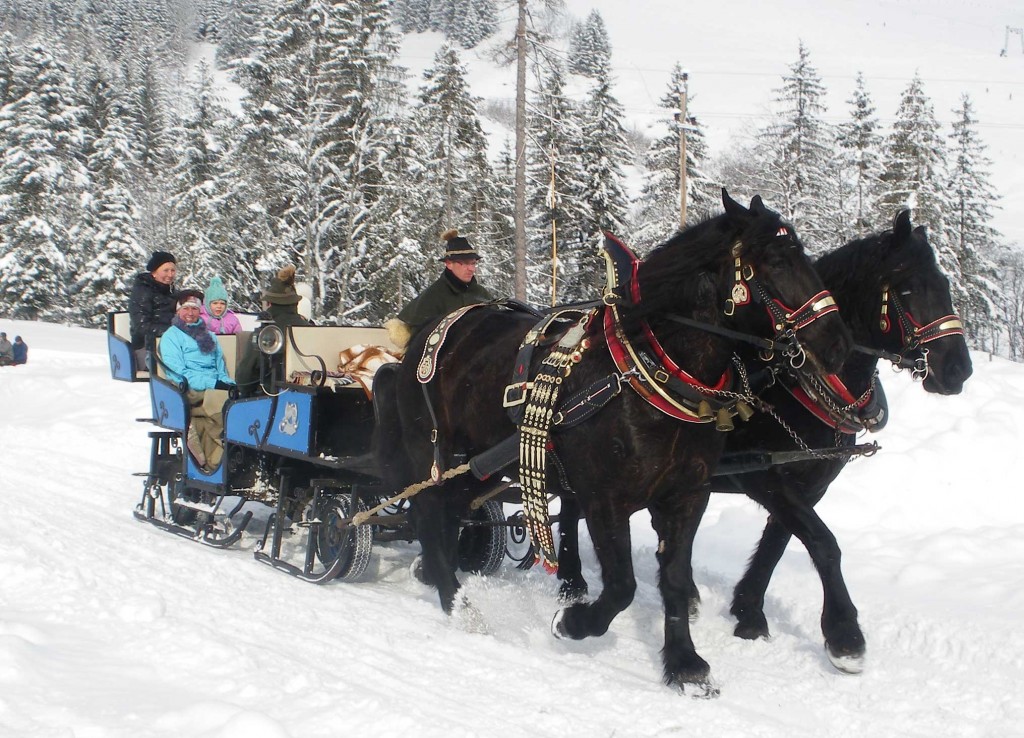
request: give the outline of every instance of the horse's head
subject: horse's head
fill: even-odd
[[[805,358],[821,371],[831,373],[839,370],[852,345],[851,334],[840,317],[837,307],[808,258],[794,228],[777,213],[766,207],[759,196],[753,197],[749,209],[732,200],[723,188],[723,201],[726,212],[723,223],[731,234],[731,248],[719,277],[719,291],[728,319],[736,329],[759,335],[773,336],[777,340],[795,339],[797,355],[792,360],[798,365]]]
[[[972,375],[972,363],[964,336],[962,323],[953,310],[948,279],[940,270],[923,226],[912,227],[910,210],[904,210],[895,217],[892,230],[881,234],[883,249],[873,310],[872,346],[900,355],[906,362],[911,363],[915,376],[922,378],[925,391],[947,395],[961,392],[964,382]]]

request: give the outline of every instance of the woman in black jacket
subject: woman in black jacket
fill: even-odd
[[[176,275],[176,258],[168,252],[156,251],[146,264],[146,271],[138,274],[135,278],[129,301],[130,333],[132,349],[136,351],[137,363],[140,368],[146,366],[144,350],[152,350],[155,345],[155,339],[166,331],[175,315],[177,294],[172,285]]]

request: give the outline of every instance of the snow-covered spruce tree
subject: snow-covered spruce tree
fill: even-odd
[[[1001,247],[996,261],[1001,277],[1002,290],[999,296],[1000,313],[1007,335],[1007,354],[1010,359],[1017,362],[1024,361],[1024,252],[1013,248]]]
[[[377,325],[396,315],[407,302],[416,296],[418,285],[422,284],[423,265],[436,255],[423,252],[430,246],[419,241],[420,231],[411,218],[419,198],[415,189],[410,187],[409,176],[418,169],[415,146],[406,120],[405,125],[397,124],[391,150],[381,159],[380,178],[375,187],[376,194],[375,211],[382,216],[368,219],[365,230],[367,247],[359,265],[363,283],[360,291],[363,301],[358,307],[358,318]]]
[[[391,7],[392,19],[395,25],[404,33],[419,33],[431,30],[431,0],[393,0]]]
[[[783,86],[776,91],[777,110],[771,122],[759,132],[756,153],[761,179],[758,189],[767,203],[795,225],[810,253],[819,254],[837,245],[841,239],[830,227],[828,216],[839,198],[831,179],[830,170],[833,166],[834,133],[823,117],[826,110],[824,99],[826,91],[816,69],[811,62],[809,51],[801,40],[797,59],[783,79]]]
[[[323,286],[328,305],[335,305],[339,317],[363,320],[356,308],[373,300],[362,291],[368,276],[378,269],[367,234],[371,223],[388,223],[392,215],[387,204],[379,202],[383,161],[403,130],[399,115],[405,93],[405,70],[397,66],[398,40],[391,26],[387,0],[351,0],[345,5],[344,16],[348,29],[343,56],[343,88],[339,113],[345,136],[340,143],[338,160],[345,191],[344,210],[338,221],[340,228],[340,267],[335,275],[323,275]]]
[[[967,338],[974,347],[995,352],[995,342],[1005,322],[1000,306],[1001,279],[995,261],[1001,238],[991,224],[993,211],[997,206],[998,197],[991,183],[989,171],[991,164],[977,129],[977,124],[970,98],[964,94],[959,107],[954,110],[949,161],[949,191],[953,206],[946,211],[947,237],[958,258],[964,282],[964,292],[959,303],[963,316],[972,326]]]
[[[196,28],[195,39],[212,43],[221,43],[221,19],[227,8],[227,0],[200,0],[195,10],[196,16],[195,22]]]
[[[471,49],[494,34],[497,29],[497,13],[493,0],[462,0],[459,12],[454,19],[449,35],[465,49]]]
[[[378,125],[383,105],[391,98],[398,78],[392,64],[396,51],[382,0],[350,0],[334,3],[317,0],[290,0],[278,6],[257,37],[255,53],[235,64],[236,78],[249,94],[243,99],[243,139],[237,152],[247,161],[247,169],[264,209],[274,223],[274,234],[268,234],[269,250],[279,249],[298,264],[300,279],[312,280],[315,314],[333,314],[344,309],[354,277],[351,271],[362,245],[358,242],[366,213],[364,178],[374,176],[378,149],[387,145],[385,128]]]
[[[668,133],[651,143],[644,157],[645,169],[643,185],[636,204],[633,230],[630,235],[632,244],[638,251],[643,252],[670,237],[680,226],[679,160],[680,136],[679,114],[680,96],[684,88],[683,72],[678,62],[672,70],[668,88],[658,104],[671,113],[665,121]],[[690,224],[698,222],[720,209],[720,186],[706,173],[707,145],[699,121],[693,113],[692,98],[687,102],[687,124],[683,130],[686,136],[687,220]]]
[[[342,29],[334,16],[333,5],[318,0],[290,0],[275,7],[253,39],[252,53],[236,61],[234,68],[235,81],[247,92],[242,99],[242,119],[235,154],[239,159],[235,169],[248,176],[248,191],[266,214],[271,230],[264,234],[264,249],[298,265],[301,280],[308,280],[336,257],[329,237],[329,209],[338,210],[342,184],[329,163],[343,133],[339,124],[335,101],[340,98],[341,76],[336,49],[342,45]],[[321,292],[314,294],[313,309],[318,315],[323,308]],[[264,265],[273,270],[281,263]]]
[[[231,125],[230,115],[215,94],[211,69],[201,61],[189,85],[187,103],[174,137],[180,142],[176,161],[171,174],[169,202],[176,227],[176,241],[180,246],[179,261],[187,265],[185,277],[196,287],[207,285],[212,276],[221,276],[230,291],[240,281],[237,272],[245,270],[244,255],[233,251],[230,216],[222,210],[225,202],[225,129]]]
[[[131,138],[131,146],[137,167],[132,186],[139,212],[139,237],[144,251],[178,249],[174,223],[167,205],[169,194],[169,174],[173,166],[175,143],[170,122],[177,116],[169,101],[172,96],[165,86],[160,61],[151,50],[138,49],[121,62],[121,83],[125,91],[123,98],[129,117],[127,124]]]
[[[233,60],[247,56],[253,48],[252,40],[259,28],[261,20],[267,12],[264,0],[226,0],[218,25],[218,33],[220,40],[216,51],[218,64],[227,68]]]
[[[466,70],[457,52],[446,42],[435,56],[432,65],[425,71],[417,102],[412,112],[412,127],[418,161],[418,170],[413,180],[421,201],[413,209],[412,222],[419,225],[418,241],[427,245],[428,259],[419,290],[436,278],[436,260],[440,242],[439,234],[453,226],[472,241],[481,241],[480,225],[490,221],[488,196],[492,174],[486,155],[486,142],[477,113],[479,99],[471,95],[466,79]]]
[[[527,124],[531,134],[527,148],[528,185],[527,211],[531,216],[528,223],[528,247],[531,265],[531,278],[527,286],[529,301],[541,304],[551,304],[552,239],[557,245],[559,266],[557,300],[563,302],[579,299],[574,279],[580,272],[580,243],[587,245],[587,227],[594,220],[583,195],[587,182],[580,150],[583,128],[579,107],[566,96],[563,70],[556,62],[542,81]]]
[[[844,211],[849,218],[847,240],[854,237],[860,237],[889,224],[875,222],[875,201],[878,195],[878,181],[882,171],[881,150],[883,138],[873,102],[868,91],[862,74],[858,73],[852,97],[847,101],[850,106],[850,120],[838,126],[837,142],[846,159],[850,179],[851,197]]]
[[[82,125],[90,194],[84,199],[84,222],[74,233],[72,251],[77,253],[74,285],[71,301],[75,319],[88,325],[103,326],[106,312],[123,309],[128,299],[132,279],[144,262],[145,254],[138,237],[138,210],[130,186],[138,171],[131,145],[128,116],[120,88],[102,61],[94,60],[83,73],[82,96]]]
[[[627,233],[628,200],[625,194],[625,167],[631,162],[633,155],[626,141],[625,130],[622,124],[624,113],[622,106],[612,93],[610,78],[606,72],[597,77],[585,103],[583,117],[584,122],[580,153],[586,178],[583,196],[592,220],[581,227],[583,231],[592,236],[604,231]]]
[[[461,0],[430,0],[429,5],[429,30],[437,31],[443,34],[447,37],[454,26],[460,9]]]
[[[514,219],[515,197],[515,165],[512,141],[506,138],[494,168],[491,228],[482,245],[487,249],[487,258],[480,271],[486,284],[493,294],[512,294],[515,277],[515,238]]]
[[[0,109],[0,143],[5,153],[0,167],[0,312],[6,316],[32,320],[66,321],[69,316],[69,290],[74,265],[69,262],[70,243],[69,232],[78,215],[78,194],[86,179],[81,163],[79,112],[67,68],[47,49],[39,44],[26,49],[14,70],[14,86],[21,96]]]
[[[565,295],[593,296],[603,280],[603,263],[597,251],[601,235],[605,230],[620,235],[628,232],[628,199],[625,192],[625,168],[632,160],[633,154],[626,141],[625,131],[622,125],[623,109],[611,91],[611,82],[608,74],[602,73],[596,79],[583,108],[583,137],[580,143],[580,155],[585,178],[583,201],[590,221],[579,225],[579,233],[584,234],[574,246],[577,252],[574,256],[578,269],[576,273],[567,276]]]
[[[608,34],[602,17],[598,10],[592,10],[586,19],[575,26],[570,37],[568,55],[569,71],[588,77],[597,78],[610,68],[611,46]]]
[[[883,145],[883,169],[876,208],[878,222],[888,224],[901,209],[912,208],[914,224],[926,226],[929,240],[936,252],[940,265],[950,279],[956,308],[965,301],[966,293],[960,260],[946,234],[945,213],[952,207],[947,193],[948,177],[945,167],[947,151],[931,101],[925,94],[920,77],[916,75],[902,94],[894,123]]]

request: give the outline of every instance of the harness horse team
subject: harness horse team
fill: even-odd
[[[354,355],[399,353],[381,328],[256,325],[239,336],[220,337],[230,373],[247,346],[259,351],[263,393],[229,400],[224,407],[224,459],[215,470],[199,466],[183,444],[189,425],[188,387],[163,376],[158,346],[146,367],[136,364],[121,312],[108,318],[108,342],[114,379],[149,382],[152,409],[151,458],[135,517],[170,532],[215,547],[231,546],[258,523],[255,560],[315,584],[367,575],[375,542],[418,541],[421,550],[412,567],[416,576],[436,589],[444,612],[473,607],[459,592],[458,570],[488,574],[498,572],[513,540],[529,545],[521,567],[539,562],[559,577],[562,604],[550,626],[556,638],[581,639],[603,635],[636,591],[630,530],[631,514],[646,509],[657,536],[658,586],[664,606],[663,676],[667,684],[687,694],[716,695],[708,663],[696,652],[689,626],[700,605],[691,562],[694,538],[711,493],[744,493],[768,510],[770,520],[731,601],[737,637],[768,637],[763,598],[791,535],[803,542],[821,578],[824,599],[821,622],[827,656],[840,671],[856,673],[864,667],[865,641],[841,572],[839,544],[813,508],[851,457],[875,453],[877,444],[856,442],[859,433],[884,428],[889,413],[876,368],[880,360],[911,371],[928,393],[957,394],[972,372],[963,329],[923,228],[913,228],[909,211],[898,213],[890,229],[850,243],[811,263],[793,227],[755,196],[747,208],[723,193],[724,213],[681,231],[640,260],[610,233],[604,241],[608,285],[594,301],[540,311],[511,299],[466,306],[425,325],[410,341],[400,362],[383,364],[372,377],[349,377]],[[578,519],[585,519],[600,569],[601,590],[592,600],[581,568]],[[555,496],[560,501],[556,538],[548,508]],[[506,517],[504,503],[517,503],[522,509]]]

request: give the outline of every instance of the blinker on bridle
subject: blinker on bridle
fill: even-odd
[[[950,335],[965,335],[961,319],[955,314],[945,315],[923,326],[919,324],[907,310],[888,284],[884,284],[882,292],[879,326],[883,333],[889,333],[893,324],[888,313],[890,302],[900,327],[902,343],[900,354],[884,356],[899,368],[910,368],[915,379],[923,379],[928,376],[928,349],[923,345]],[[912,351],[917,351],[920,355],[915,359],[908,359],[906,355]]]
[[[784,355],[790,358],[794,368],[800,368],[804,363],[806,355],[796,336],[797,332],[830,313],[838,311],[838,306],[828,290],[822,290],[794,310],[780,300],[770,296],[760,281],[756,279],[753,267],[742,262],[742,241],[737,241],[731,249],[734,260],[734,283],[730,297],[725,302],[724,315],[733,316],[737,307],[749,305],[753,294],[764,305],[772,320],[774,331],[773,347],[762,350],[762,358],[767,361],[771,359],[774,349],[779,348]],[[776,237],[789,235],[788,229],[783,226],[777,231]]]

